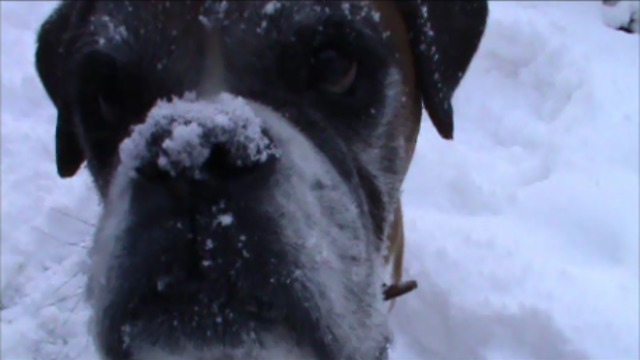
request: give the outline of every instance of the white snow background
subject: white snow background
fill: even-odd
[[[485,36],[476,58],[455,96],[456,141],[441,141],[425,116],[416,154],[403,193],[406,221],[406,277],[418,280],[420,289],[398,300],[391,316],[396,339],[391,359],[621,359],[639,359],[639,162],[640,36],[614,30],[604,25],[601,2],[539,2],[493,2]],[[52,2],[1,2],[1,213],[2,344],[0,357],[4,360],[97,359],[85,329],[88,312],[81,297],[86,250],[100,209],[86,169],[70,180],[57,178],[54,157],[54,131],[56,114],[34,71],[35,31],[56,4]]]

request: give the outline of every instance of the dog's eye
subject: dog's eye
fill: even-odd
[[[356,61],[335,50],[329,49],[319,52],[312,60],[312,68],[311,75],[314,80],[314,84],[320,89],[327,92],[335,94],[341,94],[346,92],[354,82],[358,68]]]
[[[101,90],[98,96],[99,107],[102,115],[106,121],[113,122],[118,121],[118,119],[122,114],[122,100],[119,91],[113,82],[113,80],[107,82]]]
[[[100,51],[94,51],[86,56],[83,65],[84,76],[87,86],[81,90],[87,92],[84,95],[92,97],[96,102],[100,113],[105,120],[109,122],[116,122],[122,114],[124,109],[123,89],[120,83],[120,70],[117,61],[109,55]]]

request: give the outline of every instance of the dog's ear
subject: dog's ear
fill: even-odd
[[[451,100],[478,47],[484,31],[488,15],[488,1],[434,1],[416,0],[414,1],[402,1],[397,3],[407,26],[416,69],[417,83],[420,89],[425,108],[440,136],[446,139],[452,139],[454,127]]]
[[[67,58],[67,50],[71,32],[80,4],[72,1],[65,1],[46,19],[39,31],[37,38],[37,47],[35,55],[36,70],[47,93],[57,109],[56,144],[56,161],[58,174],[64,178],[73,176],[78,170],[85,159],[73,122],[72,106],[65,87],[64,69]]]

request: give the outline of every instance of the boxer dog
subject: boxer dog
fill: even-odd
[[[403,239],[400,188],[411,161],[424,107],[437,132],[445,139],[453,139],[452,97],[479,46],[489,10],[486,1],[254,1],[67,1],[61,3],[40,28],[36,56],[37,73],[57,110],[56,159],[59,176],[73,177],[85,160],[103,204],[90,255],[87,298],[92,310],[91,328],[100,356],[105,359],[386,359],[391,338],[381,291],[385,278],[385,261],[393,263],[393,282],[400,279]]]

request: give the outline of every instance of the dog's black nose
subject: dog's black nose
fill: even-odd
[[[175,100],[169,103],[159,103],[149,114],[145,123],[135,128],[130,138],[125,141],[121,148],[121,159],[130,163],[144,179],[152,181],[162,181],[173,178],[196,180],[225,180],[236,179],[252,173],[275,161],[279,156],[279,150],[261,121],[243,100],[229,95],[212,102],[202,102]]]
[[[260,172],[267,172],[266,170],[271,168],[278,157],[275,145],[265,131],[262,136],[268,141],[268,145],[256,152],[250,144],[234,142],[224,142],[211,144],[207,156],[200,163],[187,165],[178,163],[182,159],[171,159],[171,156],[162,150],[158,151],[158,156],[148,158],[135,168],[137,175],[146,180],[157,183],[179,180],[214,180],[227,181],[236,180]]]

